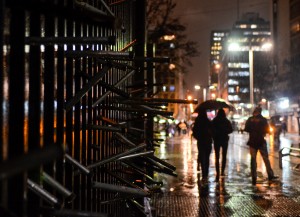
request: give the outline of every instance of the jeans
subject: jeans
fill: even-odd
[[[250,146],[251,164],[251,172],[252,180],[255,180],[256,182],[257,174],[257,161],[256,163],[257,152],[259,151],[262,157],[267,171],[268,177],[268,178],[272,178],[274,175],[268,156],[268,153],[267,146],[266,142],[263,144],[258,148],[254,148]]]

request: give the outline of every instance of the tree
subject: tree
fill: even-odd
[[[173,43],[175,44],[174,51],[172,57],[172,62],[176,64],[176,67],[179,67],[183,73],[187,71],[185,65],[192,65],[190,58],[193,57],[199,56],[200,54],[197,47],[197,42],[189,40],[188,39],[185,33],[186,27],[180,23],[180,19],[173,15],[173,11],[176,5],[172,0],[147,0],[147,22],[146,26],[148,33],[147,37],[149,41],[156,42],[160,40],[162,36],[171,34],[175,35],[176,39]]]

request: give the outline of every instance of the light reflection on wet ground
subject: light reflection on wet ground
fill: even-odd
[[[283,164],[283,170],[279,169],[278,156],[278,150],[286,146],[291,146],[291,144],[298,144],[298,137],[287,136],[281,138],[280,144],[273,142],[273,138],[268,138],[270,157],[270,161],[275,173],[280,177],[280,181],[272,182],[268,182],[265,167],[260,155],[258,155],[258,182],[256,186],[251,185],[250,168],[250,157],[248,149],[246,145],[247,135],[235,133],[231,135],[227,159],[226,176],[221,179],[220,182],[215,182],[214,152],[211,153],[210,164],[209,181],[208,185],[203,186],[199,181],[201,178],[201,173],[197,169],[197,148],[195,140],[186,135],[169,139],[165,146],[156,151],[156,155],[175,166],[178,177],[174,177],[164,174],[156,174],[156,179],[163,181],[164,185],[161,193],[154,196],[153,201],[153,205],[157,211],[157,216],[180,217],[191,216],[296,216],[300,216],[300,171],[293,169],[295,165],[300,163],[299,159],[294,157],[284,157]]]

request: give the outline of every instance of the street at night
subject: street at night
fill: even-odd
[[[300,216],[300,0],[211,0],[207,1],[185,0],[57,0],[2,0],[0,6],[0,44],[2,48],[0,66],[0,200],[0,217],[201,217]]]
[[[160,174],[155,178],[163,181],[165,185],[161,192],[156,194],[151,200],[156,212],[157,217],[180,217],[213,216],[300,216],[300,207],[299,203],[300,193],[300,171],[297,170],[297,165],[300,161],[296,156],[287,156],[283,157],[283,169],[279,169],[279,159],[278,152],[281,148],[299,144],[298,137],[296,134],[288,134],[280,137],[280,144],[274,143],[272,136],[267,136],[269,151],[269,158],[275,174],[279,176],[279,180],[269,182],[261,156],[258,154],[257,162],[258,168],[258,180],[256,185],[252,185],[250,171],[250,156],[247,144],[248,134],[246,133],[241,134],[234,131],[230,137],[227,159],[226,176],[221,178],[219,182],[215,182],[214,152],[211,153],[210,160],[209,181],[208,185],[202,186],[200,181],[201,177],[201,172],[197,170],[197,149],[196,140],[187,135],[183,135],[168,139],[166,144],[157,149],[157,156],[176,166],[177,178],[168,175]]]

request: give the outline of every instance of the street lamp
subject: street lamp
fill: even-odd
[[[195,94],[197,97],[198,102],[200,102],[200,97],[201,99],[200,94],[200,92],[201,86],[197,84],[194,86],[194,87],[196,94]]]
[[[201,88],[201,86],[200,85],[196,85],[193,87],[197,90],[200,90]]]
[[[272,48],[272,44],[268,42],[259,46],[255,46],[250,44],[249,46],[245,46],[243,47],[241,46],[237,43],[233,43],[229,44],[228,49],[230,51],[248,51],[249,57],[249,80],[250,98],[250,103],[253,108],[254,102],[254,66],[253,57],[254,51],[268,51]]]
[[[198,84],[194,86],[195,91],[197,91],[197,96],[199,100],[199,102],[206,101],[207,99],[207,88],[199,85]],[[202,90],[201,92],[199,91]]]
[[[250,84],[249,82],[250,90],[250,103],[252,106],[253,108],[254,102],[254,77],[253,79],[254,75],[253,68],[254,67],[253,64],[253,50],[251,45],[249,48],[249,80]]]

